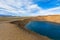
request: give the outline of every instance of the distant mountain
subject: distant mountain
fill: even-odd
[[[6,15],[0,14],[0,17],[11,17],[13,15]]]

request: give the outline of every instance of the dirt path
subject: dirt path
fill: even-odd
[[[31,33],[29,33],[17,27],[16,25],[8,23],[0,23],[0,40],[50,40],[48,38],[41,36],[36,35]]]

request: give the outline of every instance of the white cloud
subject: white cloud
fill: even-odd
[[[49,15],[54,15],[58,14],[56,15],[60,14],[60,5],[59,7],[51,8],[47,10],[44,11]]]
[[[13,12],[14,14],[15,10],[15,9],[7,5],[0,2],[0,8],[4,8],[6,11]]]
[[[17,14],[15,16],[17,15],[17,16],[37,16],[37,15],[54,15],[54,14],[60,14],[60,6],[55,8],[47,9],[46,10],[43,9],[36,4],[33,3],[32,0],[0,0],[0,8],[3,8],[3,11],[4,13],[3,14],[7,14],[7,13],[5,13],[5,11],[10,12],[10,13],[14,13],[12,15]],[[4,10],[6,10],[4,11]],[[10,14],[8,13],[8,14]],[[0,9],[1,10],[1,9]]]

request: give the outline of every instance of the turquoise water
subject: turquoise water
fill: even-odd
[[[55,40],[55,39],[60,40],[60,24],[51,22],[45,21],[32,21],[28,23],[25,27],[27,29],[35,32],[41,35],[46,36]]]

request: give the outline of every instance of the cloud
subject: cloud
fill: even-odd
[[[58,14],[56,15],[60,14],[60,5],[59,7],[51,8],[44,11],[49,15],[54,15]]]
[[[5,14],[9,15],[10,13],[10,15],[19,16],[39,16],[37,15],[43,16],[41,15],[45,16],[43,15],[49,15],[60,14],[60,6],[58,7],[48,9],[44,9],[39,6],[38,5],[33,3],[33,0],[0,0],[0,11],[1,13],[0,14]]]
[[[40,10],[40,9],[36,4],[32,4],[34,3],[30,0],[7,0],[3,1],[5,0],[0,0],[0,8],[1,8],[5,9],[3,10],[4,13],[4,10],[6,11],[14,14],[15,12],[19,17],[19,15],[23,15],[22,16],[26,14],[31,14],[36,12]],[[6,14],[5,12],[4,14]]]

